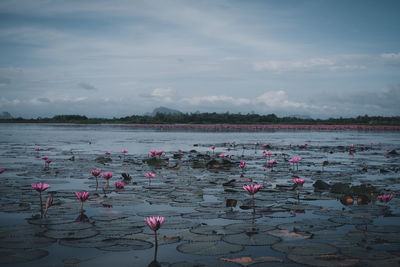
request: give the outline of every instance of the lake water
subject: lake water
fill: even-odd
[[[324,266],[327,262],[318,257],[328,254],[334,255],[343,262],[364,265],[395,262],[400,246],[400,240],[387,235],[400,236],[399,217],[400,157],[391,151],[400,152],[400,133],[396,131],[319,131],[299,130],[245,132],[171,131],[133,128],[121,125],[0,124],[0,168],[6,168],[0,175],[1,206],[0,211],[0,252],[2,256],[0,262],[12,266],[109,266],[116,263],[120,266],[147,266],[152,262],[154,251],[152,232],[144,225],[144,217],[161,215],[166,217],[165,226],[158,231],[160,240],[157,257],[160,266],[193,266],[197,264],[238,266],[232,260],[249,257],[254,266],[283,266],[309,264]],[[344,197],[344,193],[333,194],[328,191],[315,192],[313,185],[319,179],[332,185],[342,182],[354,186],[370,184],[375,187],[374,193],[347,193],[355,199],[354,205],[345,206],[337,199]],[[54,199],[54,206],[49,208],[48,221],[40,219],[39,194],[29,185],[41,181],[50,184],[51,188],[43,193],[44,200],[51,195]],[[76,222],[80,212],[80,203],[73,194],[77,191],[89,191],[91,195],[84,205],[87,222]],[[255,195],[256,214],[252,215],[251,197],[242,189],[242,185],[252,183],[262,184],[264,188]],[[103,178],[99,178],[99,189],[90,173],[92,169],[114,172],[108,188]],[[165,150],[158,166],[148,162],[151,149]],[[114,189],[114,182],[122,180],[121,173],[128,173],[132,178],[121,191]],[[301,177],[308,180],[299,193],[293,186],[292,177]],[[375,200],[376,194],[392,193],[394,197],[387,205]],[[273,152],[271,158],[278,163],[271,169],[263,155],[263,151]],[[297,170],[288,160],[296,155],[302,158]],[[368,257],[367,246],[381,253],[381,257]],[[217,156],[223,153],[232,155],[228,165]],[[355,200],[366,194],[369,202],[359,206]],[[244,173],[236,166],[244,159],[247,164]],[[228,198],[238,202],[235,207],[226,207]],[[46,168],[42,156],[47,156],[53,161]],[[150,180],[143,175],[148,172],[156,173],[156,177]],[[126,155],[121,154],[122,149],[129,150]],[[216,146],[214,153],[210,148],[211,144]],[[321,251],[310,253],[319,246]],[[17,235],[26,231],[25,237]],[[250,235],[250,229],[258,228]],[[299,247],[293,251],[293,243]],[[111,156],[103,155],[108,150]]]

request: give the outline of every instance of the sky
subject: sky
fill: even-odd
[[[400,116],[400,1],[338,0],[264,0],[142,0],[68,0],[1,0],[0,8],[0,112],[9,111],[13,117],[37,118],[65,114],[77,114],[92,117],[122,117],[150,112],[156,107],[163,106],[186,112],[216,112],[274,114],[279,116],[306,115],[314,118],[351,117],[361,115]]]

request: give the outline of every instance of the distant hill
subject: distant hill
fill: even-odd
[[[4,112],[0,113],[0,119],[13,119],[13,118],[9,112]]]
[[[157,113],[169,115],[176,115],[183,114],[182,112],[178,110],[172,109],[165,107],[157,107],[159,108],[155,108],[152,113],[147,113],[144,115],[151,116],[155,116]]]

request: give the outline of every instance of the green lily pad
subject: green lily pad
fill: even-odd
[[[184,243],[178,246],[177,249],[179,251],[186,254],[193,254],[207,256],[224,255],[232,253],[236,253],[244,249],[243,248],[243,247],[239,245],[230,244],[223,242],[218,241],[220,242],[196,242]]]
[[[47,256],[49,254],[48,251],[40,249],[21,249],[19,250],[12,250],[0,251],[0,264],[14,264],[27,262],[40,259]]]
[[[263,217],[261,215],[257,213],[255,214],[247,212],[227,212],[218,216],[220,217],[220,218],[232,220],[250,220],[259,218]]]
[[[266,233],[258,232],[244,232],[246,233],[242,233],[233,235],[229,235],[222,237],[223,241],[233,244],[248,246],[256,246],[271,245],[276,243],[280,241],[281,239],[272,235]]]
[[[305,264],[313,266],[331,267],[342,266],[354,266],[358,264],[360,260],[360,259],[351,258],[347,258],[343,256],[339,255],[330,255],[332,254],[324,255],[310,255],[312,256],[304,255],[300,255],[290,254],[286,256],[291,260],[298,263]]]
[[[302,255],[305,256],[329,254],[333,254],[337,252],[337,248],[331,245],[325,243],[307,242],[283,242],[272,245],[273,249],[278,251],[283,252],[286,254]]]
[[[192,242],[212,242],[221,240],[222,235],[210,235],[198,234],[188,231],[177,234],[179,235],[182,240]]]
[[[89,229],[64,231],[62,230],[49,230],[44,232],[44,236],[57,239],[82,239],[92,237],[98,235],[99,233],[98,231],[90,228]]]

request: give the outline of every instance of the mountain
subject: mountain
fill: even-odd
[[[0,113],[0,119],[13,119],[13,118],[9,112],[4,112]]]
[[[153,116],[154,116],[158,113],[170,115],[178,115],[183,113],[178,110],[172,109],[164,107],[157,107],[159,108],[155,108],[151,114]]]

